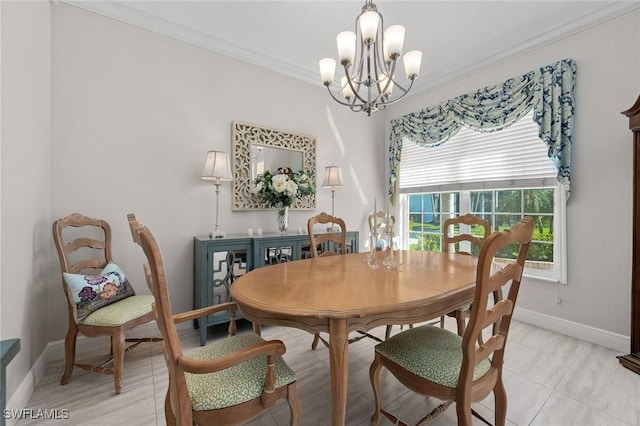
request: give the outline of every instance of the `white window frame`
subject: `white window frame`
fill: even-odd
[[[469,212],[469,204],[463,197],[464,192],[483,190],[493,190],[539,188],[554,188],[554,266],[552,270],[542,270],[525,266],[524,276],[561,284],[567,284],[566,204],[567,200],[566,189],[554,178],[555,168],[532,162],[525,163],[521,166],[516,166],[516,171],[520,167],[527,168],[523,176],[516,172],[515,178],[512,173],[501,178],[484,179],[482,169],[478,174],[478,168],[474,168],[473,175],[477,180],[465,181],[466,173],[450,182],[438,182],[440,167],[449,163],[434,159],[434,170],[438,170],[435,176],[431,173],[424,184],[420,183],[419,174],[422,166],[418,164],[413,156],[409,163],[409,170],[413,170],[413,174],[408,175],[409,181],[408,188],[401,188],[398,195],[397,230],[401,231],[399,236],[399,246],[408,250],[409,221],[408,194],[417,194],[437,192],[460,192],[460,215]],[[544,143],[537,138],[537,126],[531,120],[531,112],[512,127],[514,133],[501,141],[495,140],[498,133],[484,134],[492,138],[493,147],[504,146],[504,142],[513,138],[518,143],[529,141],[526,150],[534,149],[539,152],[545,150]],[[462,153],[472,153],[474,148],[461,146]],[[461,131],[459,139],[469,138],[469,134],[463,136]],[[535,144],[536,139],[541,144],[538,149]],[[435,154],[434,158],[446,158]],[[533,138],[529,132],[536,132]],[[403,175],[401,170],[400,174],[401,184]],[[458,171],[462,165],[457,163]],[[399,165],[402,169],[403,159]],[[508,132],[511,127],[502,131]],[[459,135],[455,135],[449,143]],[[442,171],[447,171],[446,166]],[[444,176],[451,176],[445,173]]]
[[[567,284],[567,278],[566,233],[566,192],[561,184],[558,183],[554,188],[554,258],[553,260],[554,266],[552,270],[545,270],[529,267],[525,267],[523,274],[524,276],[544,281],[552,282],[558,284]],[[420,194],[425,192],[418,192],[414,193],[400,193],[398,206],[399,210],[397,227],[401,230],[400,235],[398,235],[399,245],[403,250],[408,250],[409,218],[408,196],[412,194]],[[469,212],[469,207],[466,200],[471,198],[462,194],[464,192],[469,193],[472,191],[452,191],[455,192],[460,192],[460,210],[459,214],[462,215]],[[501,188],[495,190],[506,189],[511,188]]]

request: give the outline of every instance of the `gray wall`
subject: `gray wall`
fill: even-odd
[[[215,222],[215,188],[199,178],[207,151],[217,149],[231,152],[231,122],[236,120],[317,136],[317,181],[321,184],[325,167],[333,162],[344,167],[346,184],[336,194],[336,214],[343,216],[351,229],[366,230],[366,208],[349,209],[350,200],[358,200],[358,206],[373,206],[374,196],[381,197],[384,177],[375,174],[376,166],[384,166],[384,142],[381,122],[351,113],[330,102],[321,84],[316,87],[200,48],[63,4],[52,8],[52,161],[55,171],[51,183],[51,218],[61,217],[75,211],[108,219],[114,230],[116,260],[132,276],[136,291],[146,292],[141,269],[142,253],[131,241],[125,214],[134,211],[141,222],[149,226],[160,242],[167,265],[173,306],[177,312],[192,309],[193,236],[208,234]],[[276,231],[276,211],[231,212],[230,183],[221,186],[219,222],[226,233],[245,233],[247,227],[262,227],[265,232]],[[57,262],[52,261],[50,340],[62,339],[65,327],[57,314],[65,303],[58,291]],[[330,191],[319,187],[316,211],[291,211],[290,229],[304,225],[311,214],[331,208]]]
[[[25,377],[49,341],[48,328],[48,290],[51,285],[49,271],[51,223],[49,214],[50,202],[50,43],[50,11],[48,2],[1,2],[1,92],[1,182],[0,263],[1,267],[0,290],[0,339],[21,337],[21,351],[8,367],[7,374],[8,397]],[[61,289],[58,282],[55,289]]]
[[[572,155],[572,192],[567,204],[568,285],[558,285],[532,279],[524,279],[518,302],[519,307],[573,322],[629,336],[630,330],[631,233],[632,161],[632,135],[628,128],[628,119],[620,113],[633,105],[640,92],[640,48],[640,10],[632,12],[542,47],[396,104],[386,112],[386,121],[477,89],[494,84],[564,58],[574,58],[577,66],[575,125]],[[423,74],[428,73],[428,58],[423,65]],[[563,303],[555,304],[559,296]]]

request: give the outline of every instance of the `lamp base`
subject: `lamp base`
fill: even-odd
[[[209,237],[212,238],[223,238],[227,235],[224,232],[218,229],[217,229],[214,231],[209,233]]]

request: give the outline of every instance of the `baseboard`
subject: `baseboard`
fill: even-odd
[[[60,340],[48,343],[30,370],[26,375],[6,405],[6,409],[11,410],[18,410],[26,407],[37,385],[42,378],[50,362],[58,360],[64,359],[64,340]],[[81,335],[79,335],[76,342],[76,350],[77,354],[83,354],[92,352],[109,348],[110,342],[108,336],[95,337],[91,338]],[[161,336],[155,321],[139,326],[127,333],[126,337],[144,337]],[[195,331],[189,323],[178,324],[177,328],[181,334]],[[16,425],[17,419],[6,419],[6,425],[11,426]]]
[[[513,319],[530,324],[581,340],[609,348],[621,353],[628,353],[630,348],[630,337],[578,323],[533,311],[516,307],[514,311]]]
[[[11,410],[17,410],[26,407],[37,385],[43,376],[49,363],[48,354],[51,343],[49,343],[42,352],[30,370],[20,384],[12,396],[10,400],[6,402],[6,409]],[[12,426],[16,424],[19,419],[11,417],[5,420],[7,426]]]

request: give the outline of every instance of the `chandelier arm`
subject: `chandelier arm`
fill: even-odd
[[[342,105],[350,107],[354,112],[358,112],[362,110],[362,108],[356,110],[354,107],[358,107],[361,105],[358,105],[353,102],[345,102],[340,99],[333,93],[328,84],[325,84],[331,97],[337,102]]]
[[[376,107],[382,106],[382,107],[378,109],[384,109],[385,106],[391,105],[395,103],[404,97],[410,90],[413,85],[415,78],[411,79],[411,83],[409,87],[406,89],[400,87],[403,93],[398,97],[390,101],[387,101],[380,104],[376,104]]]
[[[394,79],[395,75],[396,61],[392,59],[391,63],[391,67],[390,68],[386,68],[385,70],[388,74],[387,73],[387,78],[385,86],[380,91],[381,95],[384,94],[392,83],[397,84]]]
[[[355,81],[356,85],[354,86],[354,82],[348,72],[348,68],[345,64],[344,68],[345,70],[345,74],[347,77],[347,83],[351,89],[354,95],[354,102],[352,103],[355,103],[355,99],[357,99],[364,103],[368,102],[360,96],[359,91],[362,81]],[[360,61],[360,69],[362,66],[362,61]]]
[[[393,73],[389,71],[389,68],[386,63],[386,59],[384,56],[384,36],[383,27],[384,29],[383,19],[382,15],[378,13],[380,17],[380,25],[378,29],[378,37],[375,43],[375,48],[374,52],[375,62],[378,66],[376,68],[380,70],[384,73],[388,73],[389,77],[393,75]]]
[[[407,93],[411,88],[415,79],[415,77],[411,79],[410,78],[410,83],[409,87],[405,89],[403,86],[398,83],[397,83],[395,79],[393,80],[394,84],[394,88],[397,87],[401,92],[402,90],[403,95]]]

